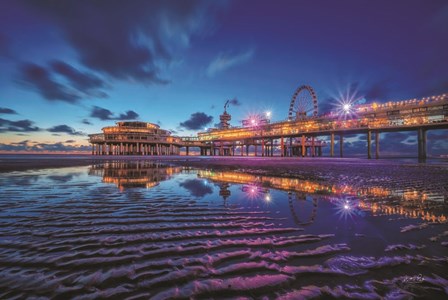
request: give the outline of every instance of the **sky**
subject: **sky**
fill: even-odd
[[[318,95],[319,115],[333,109],[340,93],[353,95],[367,102],[382,102],[441,94],[448,91],[448,4],[445,0],[417,0],[375,1],[360,0],[270,1],[147,1],[20,0],[0,1],[0,152],[75,152],[88,150],[88,134],[101,132],[101,127],[113,125],[117,120],[137,120],[155,123],[179,136],[191,136],[218,123],[225,101],[232,99],[228,112],[232,115],[231,125],[236,126],[250,114],[272,111],[272,122],[286,119],[291,98],[295,90],[303,84],[312,86]],[[416,133],[393,133],[381,135],[382,152],[416,153]],[[428,152],[433,155],[448,154],[448,134],[446,130],[428,132]],[[346,153],[355,155],[365,151],[365,137],[354,136],[347,139]]]

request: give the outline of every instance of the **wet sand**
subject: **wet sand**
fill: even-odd
[[[430,165],[387,160],[307,158],[152,157],[163,164],[155,164],[153,169],[139,157],[90,157],[31,156],[2,158],[0,228],[0,298],[21,298],[32,297],[91,299],[101,298],[136,299],[237,298],[254,299],[357,298],[373,299],[422,297],[436,299],[446,296],[448,282],[445,273],[448,262],[446,251],[448,233],[446,219],[432,220],[431,215],[446,216],[446,204],[448,169],[443,165]],[[148,179],[149,186],[119,189],[126,180]],[[267,175],[274,175],[271,183],[286,184],[290,178],[295,178],[285,191],[269,187]],[[370,187],[373,194],[369,197],[356,193]],[[252,195],[252,188],[257,181],[261,189]],[[313,189],[321,184],[334,192]],[[165,163],[184,167],[165,167]]]
[[[102,156],[80,155],[10,155],[0,154],[0,172],[22,171],[32,169],[53,168],[91,165],[109,161],[151,161],[173,163],[180,165],[204,168],[222,168],[227,169],[247,168],[252,169],[261,167],[268,170],[294,170],[298,168],[306,168],[310,166],[321,165],[339,165],[343,166],[349,164],[375,165],[376,166],[382,165],[386,166],[393,165],[397,165],[429,166],[448,170],[448,165],[447,161],[439,161],[442,163],[422,164],[418,163],[416,159],[410,159],[401,161],[394,159],[389,159],[369,160],[361,158],[332,158],[326,157],[312,158],[290,157],[245,157],[237,156],[233,157],[187,156]]]

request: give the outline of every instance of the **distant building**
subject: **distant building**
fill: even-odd
[[[172,136],[170,131],[161,129],[159,125],[147,122],[133,121],[124,121],[122,122],[116,122],[116,126],[111,126],[102,128],[103,133],[89,135],[89,141],[92,145],[92,155],[179,155],[182,142],[180,137]]]

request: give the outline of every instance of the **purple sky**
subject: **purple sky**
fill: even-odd
[[[121,119],[135,119],[157,123],[179,135],[193,135],[199,130],[217,123],[226,99],[236,99],[229,109],[235,126],[249,114],[271,110],[273,121],[286,119],[290,99],[296,88],[304,83],[313,86],[318,95],[320,114],[331,109],[339,91],[349,90],[368,102],[406,99],[448,92],[448,2],[444,0],[363,1],[359,0],[327,1],[112,1],[19,1],[0,2],[0,139],[0,151],[73,151],[87,149],[87,134],[99,132],[102,127]],[[416,153],[415,133],[383,135],[382,152]],[[448,154],[447,131],[429,132],[429,154]],[[352,137],[347,145],[346,154],[364,153],[365,143],[362,137]]]

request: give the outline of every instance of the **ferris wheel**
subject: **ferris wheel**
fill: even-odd
[[[307,85],[303,85],[298,88],[293,95],[290,104],[288,116],[288,120],[303,120],[312,117],[316,117],[318,112],[318,105],[316,93],[312,87]]]
[[[312,224],[315,220],[317,215],[318,203],[318,198],[316,197],[312,197],[312,206],[310,215],[308,219],[309,220],[300,220],[300,219],[294,208],[294,202],[298,202],[302,199],[305,203],[307,200],[307,196],[304,194],[298,193],[288,192],[288,201],[290,210],[294,221],[297,225],[301,226],[308,225]]]

